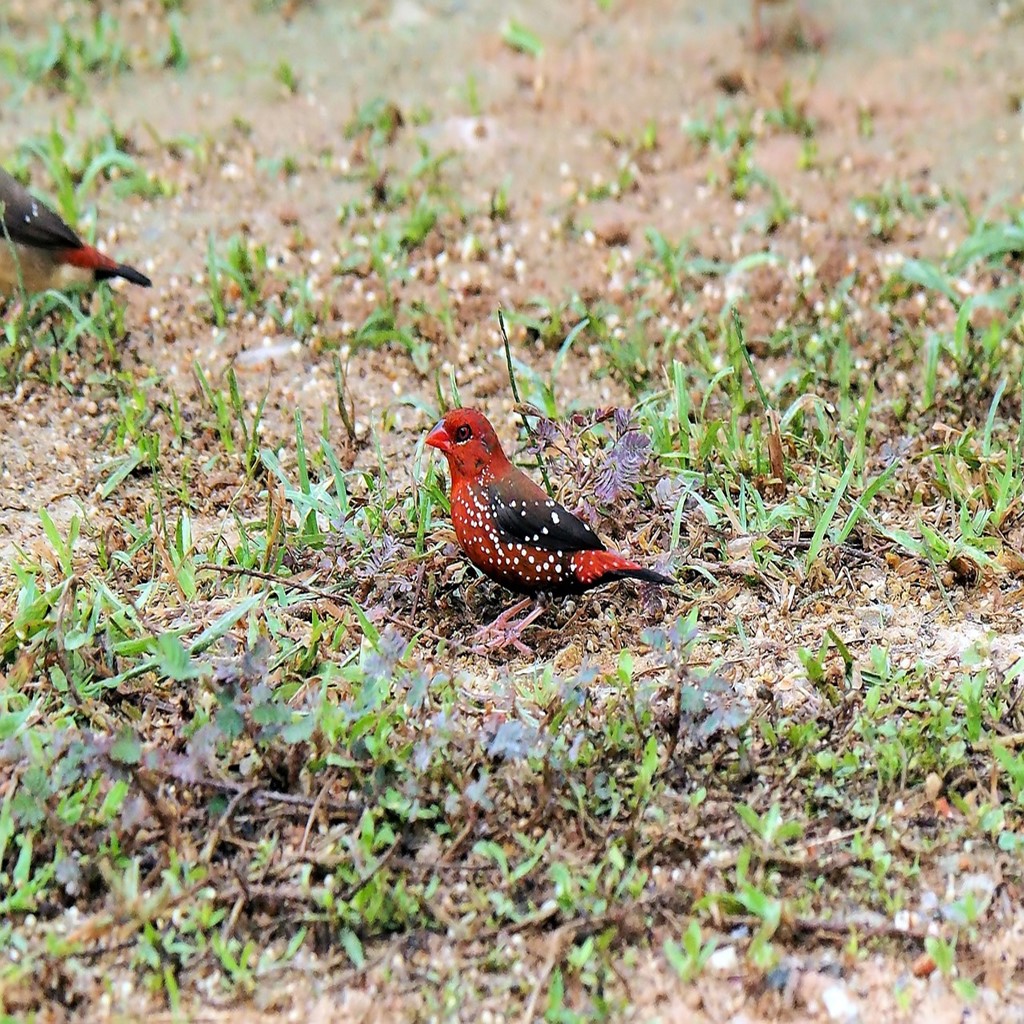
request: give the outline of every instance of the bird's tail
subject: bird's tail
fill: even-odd
[[[643,567],[636,567],[622,572],[615,578],[632,578],[651,583],[661,585],[673,585],[676,581],[671,577]]]
[[[578,580],[585,585],[592,586],[621,579],[632,578],[651,583],[669,586],[675,582],[672,578],[641,566],[613,552],[605,550],[594,550],[579,553],[574,556],[575,574]]]
[[[129,265],[118,263],[92,246],[83,243],[82,247],[65,249],[61,254],[62,262],[93,271],[96,281],[117,277],[122,277],[134,284],[149,288],[152,283],[150,279]]]

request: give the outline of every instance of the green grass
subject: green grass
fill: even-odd
[[[35,26],[27,26],[16,18],[0,45],[0,78],[19,101],[35,87],[54,95],[69,95],[75,102],[86,103],[91,90],[110,81],[117,81],[141,68],[165,67],[175,71],[183,71],[189,66],[189,55],[182,31],[182,21],[176,4],[163,3],[158,14],[163,24],[155,31],[166,34],[166,43],[155,48],[138,38],[137,26],[125,27],[131,20],[105,10],[99,10],[84,0],[71,0],[56,18],[41,18]]]
[[[686,981],[698,977],[729,923],[750,929],[743,960],[758,972],[774,967],[791,937],[816,928],[853,942],[852,907],[889,918],[907,907],[921,867],[970,838],[1010,852],[1021,835],[1019,758],[998,739],[1012,702],[1013,680],[981,669],[949,677],[924,664],[896,670],[885,650],[830,630],[819,649],[800,652],[807,683],[841,721],[747,712],[716,667],[692,670],[697,614],[679,632],[652,633],[614,669],[556,675],[541,666],[513,685],[519,695],[493,725],[444,664],[463,649],[448,608],[455,595],[440,580],[450,560],[432,534],[445,513],[434,466],[416,465],[417,487],[397,485],[388,462],[345,471],[329,436],[315,436],[299,416],[276,451],[260,444],[260,412],[248,415],[233,374],[218,385],[196,364],[192,422],[168,437],[150,429],[162,382],[125,380],[107,442],[126,453],[104,471],[104,500],[135,479],[145,497],[142,519],[122,518],[117,544],[76,515],[65,533],[43,512],[49,555],[16,558],[13,617],[0,633],[0,653],[9,677],[0,724],[14,781],[0,818],[8,921],[104,879],[123,920],[121,944],[144,986],[172,1007],[204,972],[218,971],[218,991],[236,998],[252,994],[306,949],[342,948],[353,969],[366,969],[402,935],[449,929],[500,945],[477,968],[487,977],[517,955],[498,940],[503,933],[565,928],[566,941],[546,988],[549,1015],[579,1005],[605,1017],[623,1010],[611,951],[681,918],[689,923],[663,944],[668,966]],[[894,495],[894,475],[869,473],[871,407],[866,401],[850,436],[828,437],[814,416],[782,416],[788,497],[768,502],[757,484],[768,472],[757,423],[773,401],[740,354],[721,383],[722,402],[688,387],[681,362],[673,391],[647,396],[637,419],[663,459],[615,512],[631,521],[646,518],[660,472],[690,487],[713,534],[678,560],[692,596],[731,561],[718,532],[752,539],[750,579],[799,579],[819,562],[850,569],[846,547],[901,551],[938,570],[971,547],[963,534],[942,549],[934,529],[917,538],[874,525]],[[911,863],[892,845],[894,805],[934,776],[945,779],[955,812]],[[204,430],[217,441],[205,458],[235,473],[231,530],[198,538],[191,523],[197,474],[185,453]],[[660,881],[674,858],[664,830],[681,815],[723,853],[698,896]],[[548,470],[560,480],[575,461],[585,489],[588,464],[608,451],[612,434],[601,424],[548,450]],[[45,967],[87,955],[91,946],[64,940],[29,945],[3,975],[13,991]],[[928,457],[938,487],[967,504],[981,495],[950,482],[976,458],[967,436]],[[941,971],[967,991],[954,965],[978,927],[976,910],[926,943]],[[174,856],[142,893],[147,857],[139,832],[207,838]],[[110,695],[159,696],[166,708],[142,721],[109,703]],[[423,844],[471,872],[456,894],[446,873],[412,855]],[[270,928],[229,914],[244,892],[273,909]],[[260,823],[260,838],[240,859],[222,846],[226,836]],[[687,508],[686,489],[658,528],[665,544]],[[845,904],[835,912],[817,877],[826,863]],[[328,829],[304,835],[317,794],[332,793],[316,809]],[[1001,430],[993,417],[979,443],[994,451]],[[919,947],[925,937],[892,931],[889,941]],[[409,606],[421,566],[423,591],[418,618]],[[742,351],[744,337],[724,331],[720,343]],[[543,827],[522,826],[542,799]],[[188,707],[172,743],[159,736]],[[660,669],[638,677],[637,656]],[[571,847],[557,837],[585,826]],[[298,769],[314,783],[296,790]],[[968,798],[983,783],[984,803]]]
[[[325,977],[403,990],[425,1015],[500,1007],[551,1021],[620,1019],[632,1004],[631,971],[651,961],[681,985],[711,984],[713,955],[731,945],[745,985],[769,987],[791,958],[829,947],[853,969],[879,954],[902,964],[926,951],[948,991],[968,1004],[985,981],[982,950],[998,928],[993,895],[949,867],[967,852],[1017,886],[1024,831],[1023,660],[1009,647],[1022,513],[1020,210],[989,210],[887,181],[853,198],[835,227],[872,258],[836,274],[798,258],[797,190],[759,171],[759,147],[772,132],[796,136],[804,147],[795,176],[815,173],[817,125],[785,89],[774,108],[757,111],[737,101],[695,115],[684,131],[712,196],[746,205],[734,251],[646,222],[591,280],[522,285],[497,257],[524,207],[502,174],[486,189],[463,189],[464,165],[418,132],[432,120],[383,98],[353,103],[347,164],[263,153],[261,188],[319,172],[340,196],[332,250],[315,262],[302,232],[205,234],[181,278],[189,359],[135,357],[123,343],[141,307],[113,292],[14,299],[0,346],[0,390],[97,404],[86,434],[89,479],[63,502],[41,504],[0,588],[0,760],[0,1008],[41,1015],[50,996],[87,970],[131,977],[147,1008],[186,1015],[208,999],[246,1006],[309,974],[312,953]],[[472,632],[506,602],[452,549],[444,472],[422,449],[423,431],[447,406],[472,401],[491,406],[521,398],[518,436],[501,423],[507,446],[618,547],[679,577],[660,598],[626,587],[555,606],[529,636],[536,658],[475,654]],[[113,125],[97,139],[68,124],[18,147],[16,170],[49,187],[64,215],[91,224],[98,195],[138,201],[155,218],[170,193]],[[596,180],[553,209],[564,229],[545,242],[582,267],[589,213],[644,186],[633,166],[665,145],[666,128],[645,118]],[[297,342],[298,379],[327,381],[314,397],[281,391],[283,368],[250,372],[231,358],[259,330]],[[959,227],[949,253],[923,243],[904,259],[879,258],[938,210]],[[218,181],[216,141],[153,136],[153,146]],[[507,352],[467,300],[484,290],[495,311],[506,283]],[[504,43],[540,58],[539,36],[510,22]],[[300,87],[288,64],[269,72],[289,95]],[[366,381],[373,373],[400,383],[382,398]],[[603,386],[626,412],[593,408]],[[168,74],[184,70],[180,40],[167,56]],[[779,297],[786,316],[763,315],[764,295]],[[147,354],[163,341],[132,337]]]

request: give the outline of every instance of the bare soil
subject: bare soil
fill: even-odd
[[[182,72],[146,66],[91,86],[87,104],[35,89],[0,113],[4,149],[11,149],[76,106],[76,131],[86,137],[110,117],[129,138],[136,158],[169,187],[170,195],[143,201],[98,196],[99,239],[154,278],[152,291],[121,288],[129,331],[120,355],[123,372],[160,375],[161,401],[198,402],[194,360],[215,380],[233,365],[249,404],[267,395],[264,434],[292,469],[295,412],[313,433],[325,408],[344,465],[375,465],[378,442],[395,489],[412,487],[414,452],[430,422],[422,407],[454,370],[464,403],[482,406],[510,439],[516,422],[494,310],[531,308],[535,297],[573,294],[627,300],[620,272],[644,247],[649,224],[708,259],[733,259],[757,247],[745,225],[766,194],[739,201],[714,183],[725,172],[714,152],[697,147],[682,126],[727,104],[776,108],[785,95],[815,126],[814,169],[800,168],[800,140],[780,133],[758,148],[759,162],[800,211],[768,238],[781,263],[749,272],[740,283],[751,346],[762,348],[765,383],[785,377],[789,360],[765,344],[777,323],[804,317],[820,291],[857,266],[869,295],[895,255],[940,258],[967,228],[948,207],[887,239],[875,236],[855,213],[852,200],[898,181],[925,198],[945,189],[978,201],[1021,201],[1023,26],[990,2],[806,4],[827,35],[821,52],[751,47],[747,3],[683,0],[614,0],[606,12],[591,0],[494,5],[425,0],[270,5],[192,0],[181,17],[190,66]],[[897,564],[867,560],[813,590],[778,580],[756,588],[738,580],[702,594],[700,663],[724,658],[751,695],[766,685],[778,710],[819,712],[795,650],[817,647],[827,628],[888,645],[899,663],[957,664],[967,647],[987,636],[992,666],[1007,668],[1022,651],[1021,592],[1010,584],[958,588],[951,606],[930,585]],[[939,973],[913,977],[912,956],[886,946],[864,958],[811,934],[793,937],[776,987],[751,983],[745,967],[729,963],[684,986],[667,967],[658,941],[623,962],[634,1020],[751,1021],[778,1020],[1024,1020],[1024,920],[1018,895],[993,906],[985,938],[971,954],[985,994],[966,1011]],[[433,301],[446,288],[455,317],[451,339],[438,323],[422,370],[394,349],[352,351],[347,361],[357,437],[350,441],[336,410],[332,357],[375,306],[362,277],[336,273],[338,259],[354,251],[337,211],[358,192],[349,175],[365,141],[344,134],[356,111],[377,95],[396,105],[406,123],[395,146],[414,154],[417,134],[436,152],[451,152],[443,180],[466,207],[483,211],[469,222],[477,245],[462,247],[442,223],[402,301]],[[60,529],[82,510],[90,531],[117,530],[118,517],[137,515],[149,494],[145,480],[128,479],[111,501],[98,498],[116,400],[90,382],[100,356],[65,366],[66,389],[27,379],[0,400],[0,554],[47,552],[37,509],[46,508]],[[413,1020],[432,966],[450,954],[439,939],[420,953],[361,973],[310,961],[307,976],[253,997],[252,1005],[198,1010],[190,1020]],[[286,267],[307,269],[315,295],[330,311],[317,338],[303,345],[252,315],[213,330],[206,315],[206,247],[236,234],[257,240]],[[568,670],[585,656],[612,661],[631,631],[676,617],[677,607],[641,610],[630,593],[614,592],[537,632],[537,654]],[[556,386],[564,409],[631,404],[628,389],[608,373],[602,348],[577,344],[560,371]],[[657,129],[657,147],[636,157],[636,180],[618,195],[579,203],[578,185],[613,181],[648,122]],[[79,1019],[165,1019],[138,992],[123,1000],[117,981]],[[0,20],[10,32],[39,37],[63,4],[11,1]],[[139,46],[156,51],[162,38],[156,3],[112,4]],[[858,356],[868,364],[883,359],[892,312],[874,308],[857,328]],[[222,529],[232,486],[212,478],[193,525],[197,535]],[[501,25],[512,16],[543,37],[542,57],[518,53],[502,42]],[[516,328],[517,355],[543,375],[553,366],[554,351]],[[555,931],[529,959],[539,987],[564,935]],[[462,653],[458,663],[486,684],[510,665]],[[453,613],[441,626],[464,638],[492,605],[483,599],[465,620]],[[716,317],[727,301],[728,281],[683,315]],[[507,1019],[494,989],[474,1004],[478,1021]],[[714,640],[716,624],[741,620],[749,647],[741,656],[733,638]],[[820,284],[799,295],[789,268],[809,259]],[[929,881],[939,891],[980,866],[966,861]],[[299,90],[290,95],[273,76],[281,59],[294,66]],[[889,393],[914,387],[915,376],[896,370],[878,386]],[[507,187],[509,219],[487,217],[491,196]],[[776,27],[793,15],[784,4],[765,13]],[[200,150],[167,145],[185,135],[204,140]],[[825,995],[841,973],[844,1003]],[[480,112],[466,101],[472,78]],[[665,295],[665,317],[681,314]]]

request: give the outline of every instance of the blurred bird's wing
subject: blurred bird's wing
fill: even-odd
[[[2,208],[2,230],[0,243],[8,238],[14,243],[44,249],[76,249],[82,246],[82,240],[60,217],[32,195],[12,176],[0,167],[0,204]]]

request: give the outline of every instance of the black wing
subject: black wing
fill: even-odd
[[[524,544],[547,551],[561,551],[604,550],[604,545],[589,526],[558,503],[548,497],[544,491],[523,475],[511,485],[503,486],[501,482],[492,483],[489,489],[499,537],[503,543]],[[521,486],[524,479],[530,487]]]
[[[46,249],[81,248],[82,242],[78,235],[55,213],[32,195],[14,178],[0,167],[0,204],[2,208],[2,243],[8,238],[15,243]]]

